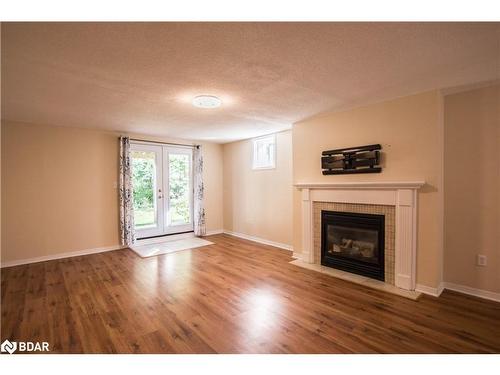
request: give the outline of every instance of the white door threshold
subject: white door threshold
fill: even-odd
[[[308,263],[297,258],[289,263],[300,267],[318,272],[344,280],[375,289],[383,291],[413,300],[416,300],[420,297],[421,293],[416,291],[411,291],[402,289],[390,284],[377,280],[359,275],[316,264]]]
[[[134,246],[139,246],[151,244],[161,243],[179,240],[182,239],[190,238],[194,238],[195,237],[194,232],[189,232],[187,233],[175,234],[157,237],[145,239],[136,240]]]

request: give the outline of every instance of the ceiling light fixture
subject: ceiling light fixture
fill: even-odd
[[[197,107],[198,108],[210,109],[220,107],[222,103],[221,99],[215,96],[211,95],[199,95],[193,98],[192,102],[193,106]]]

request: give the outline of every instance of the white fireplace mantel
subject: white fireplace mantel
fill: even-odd
[[[403,182],[348,182],[326,183],[297,183],[293,185],[300,189],[418,189],[426,183],[422,181],[405,181]]]
[[[416,277],[417,221],[417,190],[425,185],[425,181],[400,181],[396,182],[348,182],[326,183],[296,183],[295,187],[302,191],[302,250],[300,257],[304,262],[314,263],[313,214],[313,202],[330,202],[387,205],[395,206],[396,219],[395,238],[395,283],[397,287],[408,290],[414,290]]]

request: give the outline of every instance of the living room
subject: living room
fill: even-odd
[[[500,349],[500,173],[500,25],[494,22],[2,22],[1,221],[1,339],[6,351],[21,353],[33,342],[32,351],[66,354],[199,354],[498,353]]]

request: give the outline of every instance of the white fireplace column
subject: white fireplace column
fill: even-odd
[[[329,202],[382,205],[391,205],[395,207],[396,220],[395,235],[395,286],[407,290],[415,290],[416,276],[417,226],[417,190],[426,183],[422,181],[412,181],[410,182],[396,182],[310,183],[296,183],[296,187],[301,190],[302,204],[302,248],[301,259],[306,262],[314,263],[314,233],[313,202]]]

